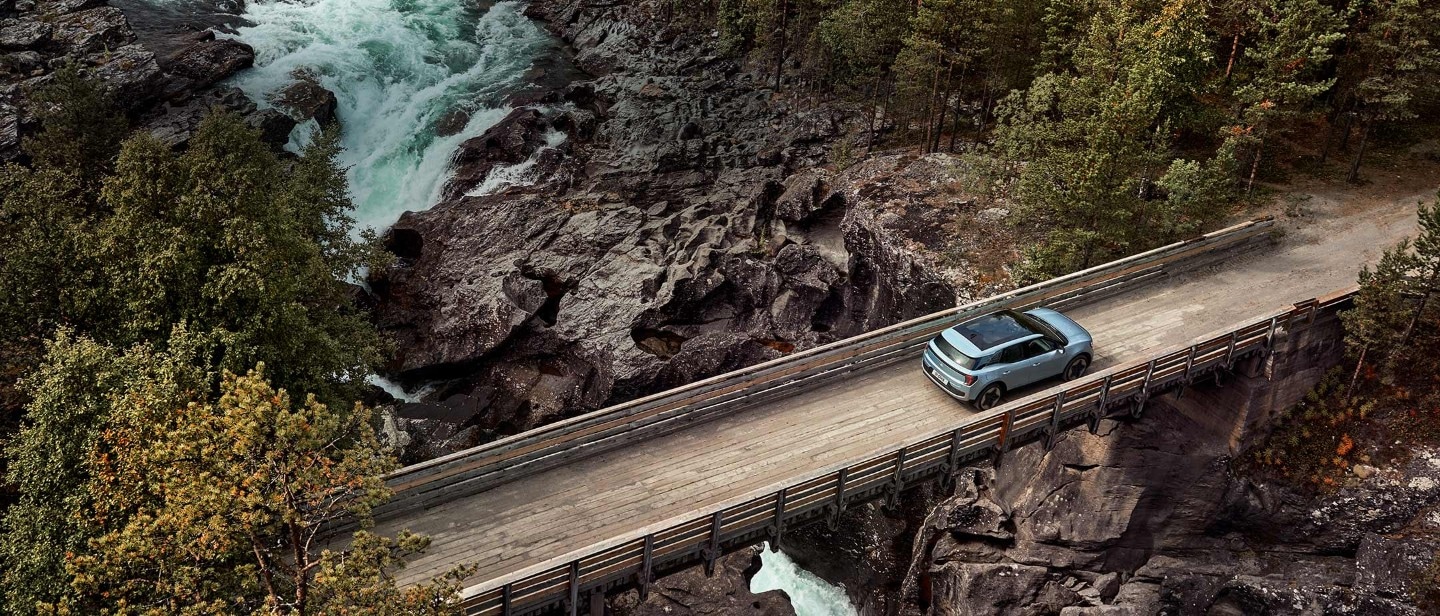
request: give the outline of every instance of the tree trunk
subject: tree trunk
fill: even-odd
[[[1238,51],[1238,45],[1240,36],[1240,32],[1238,30],[1233,34],[1232,47],[1224,76],[1227,80],[1231,74]]]
[[[775,73],[775,89],[778,93],[781,88],[782,76],[785,57],[785,44],[787,24],[787,16],[788,4],[787,0],[776,0],[779,5],[777,44],[777,55]]]
[[[933,139],[929,145],[929,152],[938,152],[940,141],[942,137],[945,119],[948,110],[953,80],[953,70],[954,64],[950,63],[946,70],[945,86],[937,109],[937,113],[934,122],[936,127],[934,133]]]
[[[879,96],[881,77],[877,74],[874,80],[869,87],[869,117],[866,150],[867,156],[875,142],[876,121],[878,114]]]
[[[1338,147],[1339,151],[1343,152],[1348,149],[1348,142],[1351,136],[1356,113],[1352,110],[1345,114],[1346,116],[1345,127],[1341,141]]]
[[[1346,390],[1345,398],[1347,405],[1354,397],[1354,391],[1363,367],[1368,349],[1368,344],[1363,346],[1357,362],[1355,369],[1352,374],[1352,377]]]
[[[1348,181],[1355,182],[1358,180],[1358,174],[1363,158],[1365,152],[1366,144],[1371,127],[1372,120],[1366,117],[1362,130],[1359,146],[1355,157],[1352,163]]]
[[[1249,174],[1246,191],[1246,197],[1250,196],[1252,192],[1254,183],[1263,153],[1263,139],[1257,141],[1255,152]]]
[[[955,101],[953,106],[952,123],[952,130],[948,147],[948,152],[955,153],[958,134],[960,130],[961,108],[963,99],[965,72],[962,71],[960,87],[957,91]]]
[[[925,123],[926,127],[925,140],[926,148],[928,148],[931,138],[931,134],[935,101],[939,88],[939,82],[940,66],[942,59],[940,52],[937,52],[937,63],[932,76],[932,90],[927,101],[927,106],[925,110]]]

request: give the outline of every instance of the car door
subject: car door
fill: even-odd
[[[1037,338],[1026,342],[1021,345],[1021,359],[1015,372],[1021,375],[1025,384],[1037,382],[1057,375],[1063,371],[1064,363],[1063,353],[1058,345],[1045,338]]]

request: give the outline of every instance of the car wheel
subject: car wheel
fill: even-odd
[[[1004,389],[1002,385],[996,383],[988,386],[982,390],[975,400],[976,407],[982,411],[990,409],[998,405],[1003,397],[1004,393]]]
[[[1062,375],[1064,380],[1074,380],[1084,375],[1090,364],[1090,357],[1082,355],[1071,360],[1067,365]]]

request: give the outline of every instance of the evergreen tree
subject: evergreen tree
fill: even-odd
[[[1241,21],[1250,25],[1254,39],[1245,47],[1234,95],[1237,101],[1239,123],[1229,131],[1230,138],[1252,150],[1246,189],[1247,194],[1253,186],[1269,133],[1279,124],[1292,121],[1307,111],[1316,97],[1331,88],[1335,80],[1324,75],[1332,56],[1332,49],[1343,36],[1340,32],[1344,24],[1339,14],[1319,0],[1257,0],[1245,4]],[[1227,63],[1226,74],[1230,77],[1231,69]]]
[[[1204,5],[1188,0],[1174,0],[1150,15],[1134,4],[1123,0],[1102,5],[1073,54],[1074,72],[1054,72],[1038,77],[1028,90],[1012,94],[1002,105],[996,139],[997,149],[1018,179],[1015,191],[1025,216],[1042,219],[1052,231],[1044,245],[1030,249],[1021,278],[1039,278],[1082,268],[1164,242],[1220,216],[1210,201],[1199,205],[1194,198],[1202,189],[1180,190],[1192,198],[1170,202],[1157,187],[1181,188],[1205,179],[1204,186],[1213,186],[1214,168],[1224,166],[1222,158],[1204,166],[1174,165],[1171,150],[1172,117],[1176,109],[1192,97],[1208,60],[1207,42],[1201,29]],[[1165,178],[1166,170],[1174,170],[1176,177]]]
[[[1417,102],[1428,94],[1435,94],[1440,76],[1440,32],[1434,25],[1440,22],[1440,0],[1355,0],[1350,9],[1352,26],[1345,56],[1342,62],[1342,104],[1359,119],[1360,141],[1351,165],[1349,180],[1357,180],[1370,135],[1377,124],[1408,120],[1416,117]]]
[[[1387,250],[1374,268],[1364,267],[1359,277],[1360,288],[1353,310],[1342,314],[1346,329],[1347,346],[1357,362],[1357,377],[1366,367],[1372,367],[1383,381],[1393,384],[1434,383],[1440,380],[1440,363],[1433,351],[1440,346],[1440,264],[1440,199],[1419,207],[1420,234],[1412,241],[1408,239]]]
[[[395,466],[371,428],[370,412],[361,406],[338,413],[310,396],[297,403],[265,380],[262,366],[244,377],[226,374],[215,402],[193,399],[187,404],[140,395],[122,397],[114,408],[90,466],[94,469],[88,486],[101,532],[68,563],[76,592],[60,601],[62,612],[120,614],[273,614],[380,613],[423,608],[427,614],[454,614],[453,596],[464,569],[453,572],[435,585],[401,591],[388,574],[403,564],[402,555],[425,548],[426,540],[407,533],[395,541],[360,532],[346,549],[321,549],[326,527],[347,518],[367,519],[370,508],[390,498],[381,476]]]

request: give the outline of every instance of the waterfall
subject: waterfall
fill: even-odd
[[[774,553],[767,548],[762,551],[762,567],[750,581],[750,591],[756,593],[778,589],[783,590],[790,598],[797,616],[857,616],[857,611],[851,603],[844,589],[830,584],[817,576],[803,569],[782,551]]]

